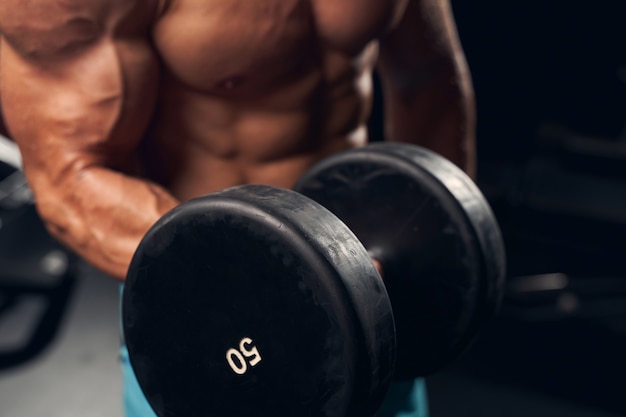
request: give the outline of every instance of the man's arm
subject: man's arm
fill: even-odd
[[[155,221],[178,203],[171,195],[155,184],[131,176],[135,152],[153,112],[158,86],[158,64],[147,38],[149,22],[152,18],[151,2],[143,0],[69,0],[62,2],[51,0],[1,0],[0,11],[1,56],[0,63],[2,106],[7,124],[22,153],[25,173],[34,192],[39,212],[52,234],[97,267],[119,279],[124,279],[131,258],[141,238]]]
[[[397,26],[380,41],[380,56],[378,68],[384,96],[386,140],[415,143],[434,150],[451,160],[471,175],[475,176],[475,105],[470,73],[459,41],[451,8],[448,0],[410,0],[403,18]]]
[[[6,127],[6,123],[4,122],[4,118],[1,105],[0,106],[0,134],[1,136],[8,137],[9,135]],[[1,102],[1,90],[0,92],[0,104]],[[1,46],[0,48],[0,57],[1,55]],[[0,73],[0,77],[1,79],[1,75]]]

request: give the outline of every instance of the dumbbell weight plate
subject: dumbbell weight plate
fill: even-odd
[[[483,196],[471,179],[449,161],[431,151],[412,145],[386,142],[374,144],[332,156],[322,161],[302,177],[294,189],[314,199],[338,216],[356,235],[373,256],[382,263],[385,284],[392,302],[397,333],[397,379],[404,379],[432,373],[449,364],[468,346],[484,323],[494,314],[501,300],[505,266],[504,247],[496,220]]]
[[[146,235],[132,260],[123,295],[123,327],[132,365],[148,401],[160,417],[227,416],[368,416],[379,407],[393,372],[395,349],[394,327],[390,304],[384,286],[366,251],[350,231],[330,212],[311,200],[292,191],[263,186],[242,186],[196,199],[181,205],[163,217]]]

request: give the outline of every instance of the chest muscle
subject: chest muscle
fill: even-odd
[[[329,49],[356,57],[369,42],[377,37],[390,25],[394,18],[403,7],[406,0],[252,0],[172,0],[171,4],[155,28],[154,36],[157,47],[171,73],[186,84],[203,91],[233,90],[239,88],[254,91],[273,87],[323,64],[325,52]]]

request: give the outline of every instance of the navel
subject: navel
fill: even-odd
[[[241,87],[245,83],[246,79],[244,76],[238,75],[236,76],[229,77],[220,81],[216,85],[216,89],[221,90],[232,90]]]

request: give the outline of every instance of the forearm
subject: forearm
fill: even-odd
[[[124,279],[131,259],[141,239],[152,224],[179,201],[155,184],[133,176],[140,143],[152,118],[158,92],[160,65],[147,33],[154,10],[152,2],[139,2],[131,8],[123,1],[105,2],[44,2],[26,3],[15,0],[0,7],[0,59],[2,106],[8,127],[21,152],[24,171],[35,196],[37,207],[45,224],[53,235],[98,268],[118,279]]]
[[[410,0],[402,21],[389,33],[381,39],[380,57],[378,67],[384,94],[386,133],[388,140],[415,143],[433,149],[454,162],[473,176],[475,171],[475,102],[470,72],[458,36],[449,0]]]
[[[2,113],[2,108],[0,105],[0,135],[5,136],[5,137],[8,136],[8,132],[6,128],[6,123],[4,122],[3,111]],[[0,104],[1,102],[1,91],[0,93]],[[0,44],[1,46],[1,41]],[[1,52],[1,48],[0,50]]]
[[[475,141],[475,102],[470,77],[464,62],[441,65],[431,77],[422,85],[413,89],[409,88],[401,89],[392,83],[383,81],[385,121],[385,136],[387,140],[406,142],[421,145],[437,152],[454,162],[471,176],[475,175],[476,164]]]
[[[91,167],[75,172],[66,173],[63,179],[55,183],[37,180],[32,183],[36,198],[38,210],[51,234],[60,240],[90,263],[104,272],[119,280],[125,279],[128,267],[135,250],[148,229],[164,214],[179,203],[174,197],[156,184],[101,167]]]

